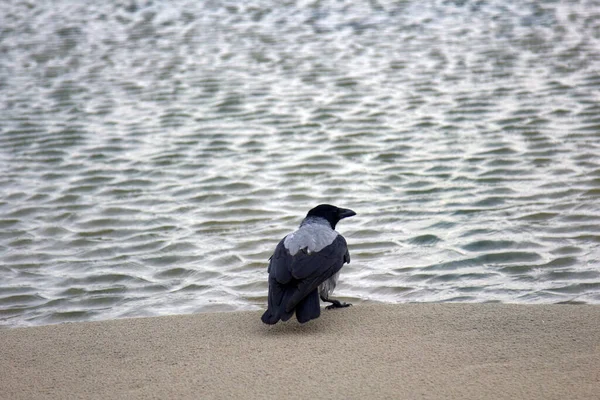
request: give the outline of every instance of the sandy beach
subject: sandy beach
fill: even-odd
[[[323,310],[321,318],[304,325],[291,321],[270,327],[260,323],[261,311],[205,314],[117,320],[0,330],[0,398],[5,399],[183,399],[285,398],[374,399],[597,399],[600,392],[600,306],[582,305],[419,304],[401,305],[361,305],[339,310]]]

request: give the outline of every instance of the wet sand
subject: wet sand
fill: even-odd
[[[391,399],[596,399],[600,390],[600,306],[582,305],[421,304],[386,305],[357,305],[339,310],[323,310],[321,318],[303,325],[291,321],[270,327],[260,323],[261,312],[234,312],[117,320],[0,330],[0,398],[5,399],[136,399],[231,399],[235,398],[258,399],[268,398]]]

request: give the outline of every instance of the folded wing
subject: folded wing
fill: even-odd
[[[269,270],[269,291],[268,308],[262,318],[263,322],[273,324],[280,320],[286,321],[296,312],[297,318],[303,322],[318,317],[320,312],[318,299],[316,293],[318,286],[339,271],[344,263],[349,261],[349,256],[346,241],[341,235],[337,235],[331,244],[317,252],[311,252],[306,248],[299,250],[293,257],[285,247],[283,239],[278,245],[270,261]]]

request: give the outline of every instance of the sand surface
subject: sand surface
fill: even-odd
[[[271,398],[344,399],[598,399],[600,395],[600,306],[576,305],[423,304],[402,305],[361,305],[339,310],[323,310],[322,317],[303,326],[294,321],[269,327],[260,322],[260,312],[221,313],[119,320],[0,330],[0,399],[136,399],[267,399]]]

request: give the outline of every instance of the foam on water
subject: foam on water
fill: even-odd
[[[590,0],[550,3],[513,1],[339,2],[228,2],[168,1],[94,2],[4,0],[0,5],[0,274],[0,325],[13,326],[182,313],[254,309],[266,305],[266,263],[279,239],[296,228],[309,208],[325,201],[358,211],[337,228],[348,240],[353,262],[342,270],[336,294],[351,302],[471,301],[600,303],[600,4]]]

